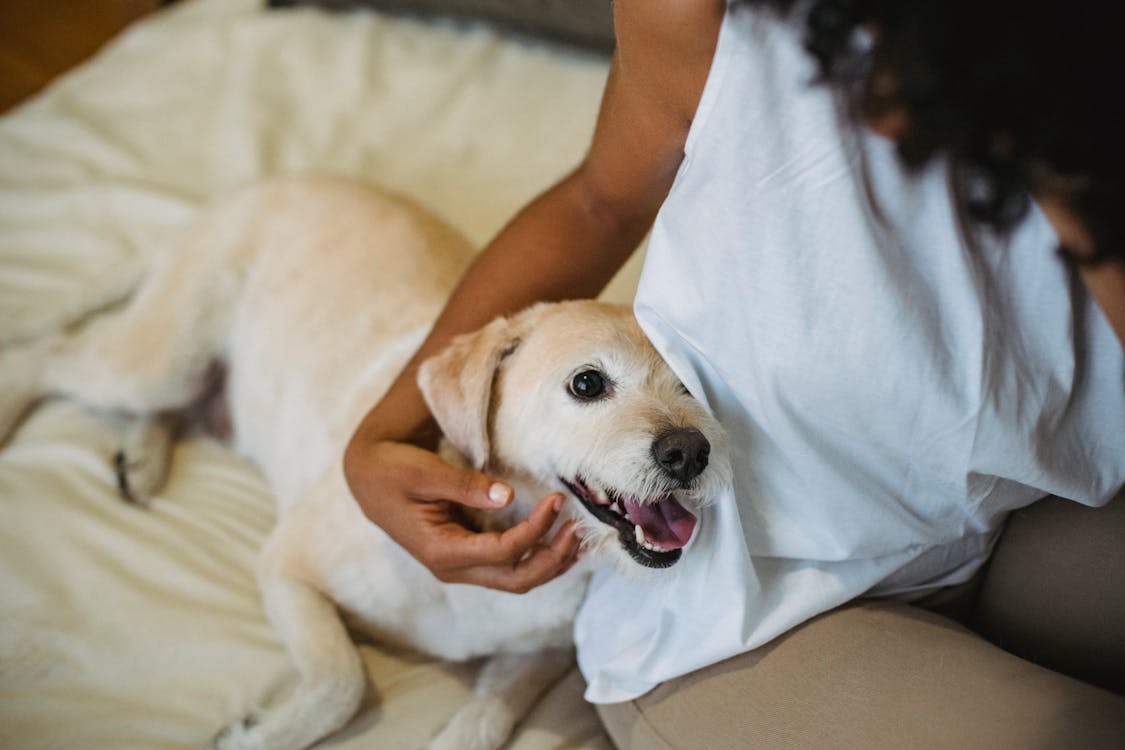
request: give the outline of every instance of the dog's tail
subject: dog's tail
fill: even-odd
[[[29,309],[6,312],[0,330],[0,349],[23,345],[57,332],[95,313],[99,312],[124,300],[139,286],[145,272],[142,264],[135,262],[111,264],[89,278],[82,280],[62,305],[40,306]]]

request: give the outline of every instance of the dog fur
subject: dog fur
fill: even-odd
[[[433,749],[498,748],[541,691],[571,663],[571,624],[593,567],[609,565],[635,575],[674,562],[694,525],[679,510],[695,511],[730,480],[723,431],[657,356],[627,309],[588,301],[539,305],[460,338],[422,367],[419,384],[446,437],[467,462],[504,478],[517,490],[513,505],[481,523],[513,524],[551,490],[567,494],[558,524],[577,518],[586,553],[568,573],[523,595],[441,582],[363,516],[345,485],[340,458],[353,429],[417,348],[474,251],[458,234],[410,202],[349,181],[311,177],[272,180],[236,192],[205,213],[183,248],[152,272],[126,307],[94,319],[75,334],[44,338],[4,350],[0,365],[0,436],[8,433],[28,406],[49,393],[74,398],[93,408],[130,416],[119,467],[123,490],[142,503],[158,491],[165,478],[171,436],[170,413],[185,409],[207,391],[216,360],[224,363],[234,447],[260,466],[278,500],[278,522],[263,548],[258,573],[265,610],[292,659],[299,681],[281,704],[234,722],[213,739],[215,748],[305,748],[348,722],[365,694],[367,676],[344,621],[381,639],[452,661],[487,656],[471,700],[430,744]],[[698,466],[675,475],[654,446],[664,437],[692,432]],[[631,519],[661,515],[668,551],[628,539]],[[575,377],[597,371],[604,391],[591,399],[575,395]]]

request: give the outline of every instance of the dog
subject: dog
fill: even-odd
[[[96,317],[76,332],[7,347],[0,373],[0,436],[38,399],[53,394],[73,398],[95,409],[129,415],[118,466],[122,490],[140,503],[153,496],[164,481],[173,432],[169,414],[188,408],[209,390],[215,361],[223,362],[233,445],[261,468],[277,498],[278,522],[263,547],[258,574],[265,610],[290,655],[299,680],[281,704],[230,724],[211,741],[221,750],[305,748],[344,725],[356,712],[366,691],[366,672],[344,622],[381,640],[453,661],[487,656],[471,699],[430,743],[435,750],[498,748],[539,694],[572,662],[571,626],[592,569],[611,565],[627,574],[656,576],[677,562],[693,535],[700,508],[731,481],[728,452],[722,428],[657,355],[628,309],[586,300],[540,304],[460,337],[420,367],[419,386],[456,458],[504,479],[517,490],[510,507],[476,521],[503,527],[527,516],[536,500],[558,490],[566,496],[557,524],[575,519],[586,551],[567,573],[522,595],[440,581],[361,514],[345,483],[340,461],[351,433],[418,347],[475,250],[459,234],[410,201],[351,181],[323,176],[273,179],[233,193],[205,212],[183,247],[154,268],[125,307]]]

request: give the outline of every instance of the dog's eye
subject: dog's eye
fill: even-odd
[[[593,400],[603,395],[606,390],[606,382],[604,376],[596,370],[585,370],[575,375],[570,382],[569,390],[574,397],[580,400]]]

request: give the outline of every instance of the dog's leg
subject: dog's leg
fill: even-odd
[[[128,500],[145,504],[162,485],[168,469],[174,425],[174,417],[166,412],[138,417],[126,416],[120,449],[114,458],[121,494]],[[45,387],[45,374],[52,368],[57,374],[64,366],[66,348],[76,344],[57,338],[13,346],[0,353],[0,443],[10,434],[23,417],[50,389]]]
[[[192,313],[179,309],[165,309],[150,297],[123,310],[92,322],[86,330],[57,342],[48,354],[42,368],[42,391],[74,399],[93,409],[137,416],[163,411],[185,409],[203,391],[214,352],[205,327],[196,328]]]
[[[212,746],[220,750],[301,750],[344,725],[357,711],[366,690],[366,672],[362,661],[333,603],[317,590],[302,580],[296,564],[286,559],[283,525],[275,531],[264,551],[260,584],[268,617],[285,646],[298,674],[298,682],[290,695],[280,704],[232,724],[215,737]]]
[[[89,408],[122,417],[124,428],[114,460],[119,489],[125,499],[143,505],[158,491],[166,476],[172,445],[174,413],[185,409],[204,391],[213,350],[204,330],[192,329],[200,321],[192,313],[160,304],[158,287],[146,287],[139,299],[122,311],[110,313],[73,335],[62,337],[51,344],[39,367],[37,393],[61,395],[75,400]],[[161,287],[167,280],[155,279]]]
[[[214,251],[209,258],[198,237],[156,269],[125,308],[98,317],[76,333],[58,336],[47,346],[37,365],[35,389],[39,395],[53,394],[71,398],[92,409],[124,416],[128,420],[120,449],[114,457],[120,491],[126,499],[143,504],[159,489],[167,472],[173,431],[170,414],[186,409],[206,391],[230,312],[237,275],[222,265],[225,256]]]
[[[484,665],[476,683],[472,699],[455,714],[447,725],[430,743],[428,750],[495,750],[504,744],[516,723],[523,718],[544,691],[561,677],[573,662],[572,650],[566,649],[553,649],[523,654],[503,654],[491,657]]]

